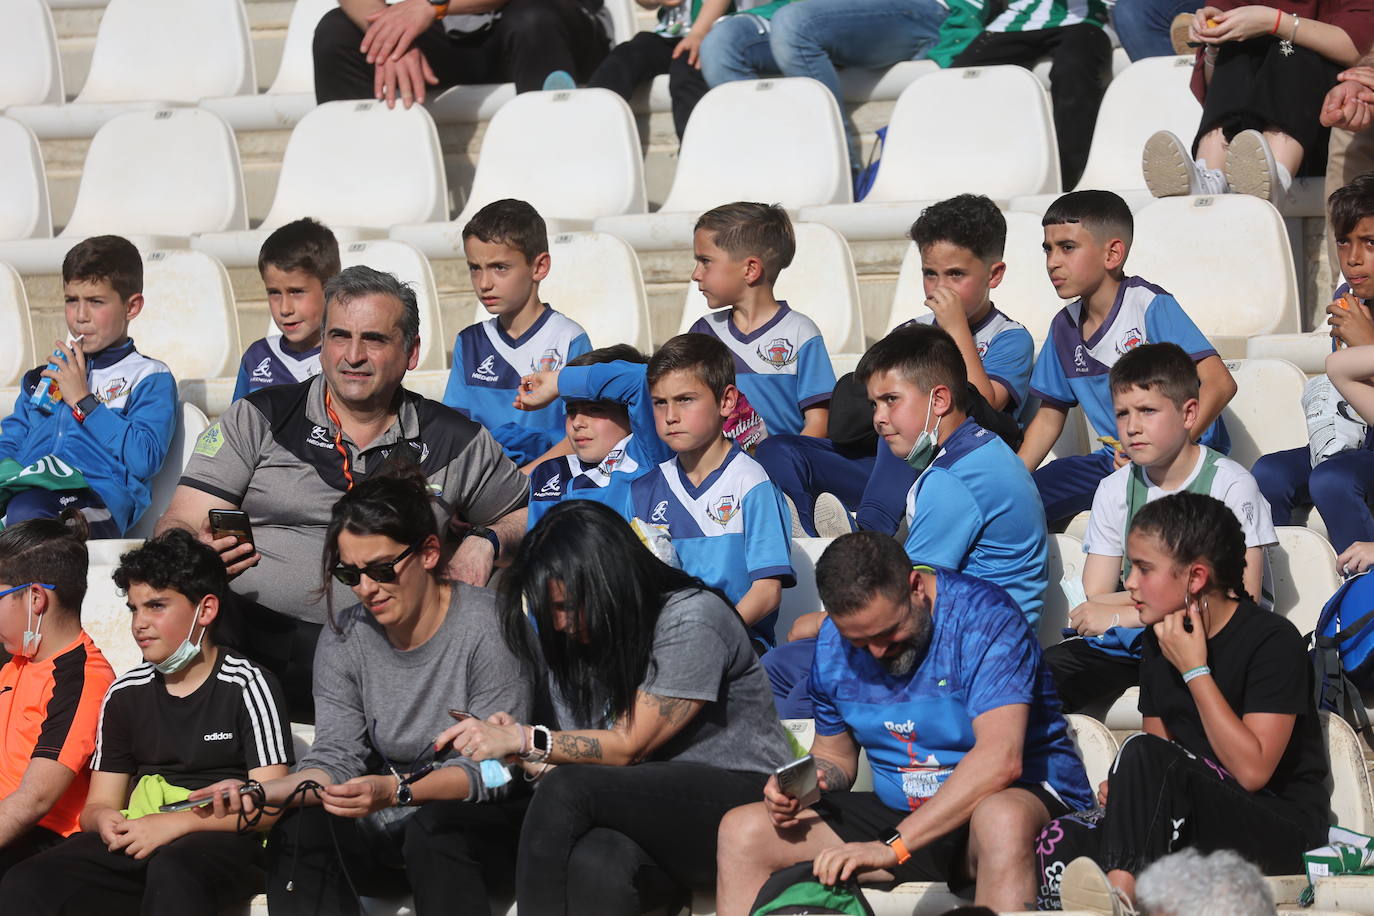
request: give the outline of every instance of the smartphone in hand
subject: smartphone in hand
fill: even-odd
[[[783,793],[798,800],[801,807],[808,807],[820,800],[821,796],[815,758],[810,754],[777,768],[775,772],[779,787]]]
[[[211,509],[208,514],[211,531],[215,538],[230,536],[238,537],[239,543],[254,544],[252,529],[248,514],[244,511],[238,510]]]

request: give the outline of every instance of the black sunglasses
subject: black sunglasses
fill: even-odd
[[[423,541],[412,545],[392,560],[370,564],[361,568],[344,564],[335,565],[330,571],[332,576],[343,585],[353,588],[359,584],[363,575],[380,584],[388,584],[394,582],[398,575],[395,567],[422,545]]]

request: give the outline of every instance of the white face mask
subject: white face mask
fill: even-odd
[[[194,632],[201,609],[201,605],[197,604],[190,629],[187,636],[177,648],[161,662],[155,663],[155,669],[165,675],[170,675],[183,669],[198,657],[205,633],[203,628],[199,639],[193,644],[189,639]]]
[[[940,418],[936,417],[934,426],[928,427],[933,409],[933,392],[928,401],[927,415],[921,432],[906,459],[907,463],[920,474],[930,465],[938,451],[937,437]]]
[[[26,621],[26,628],[24,632],[20,654],[30,660],[37,654],[42,640],[41,627],[43,618],[40,614],[35,628],[33,613],[33,593],[30,589]]]

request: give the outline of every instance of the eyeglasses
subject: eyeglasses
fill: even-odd
[[[15,586],[0,592],[0,599],[11,594],[28,588],[34,584],[42,588],[50,590],[55,590],[55,586],[50,584],[42,583],[26,583],[21,585]]]
[[[363,575],[380,584],[388,584],[394,582],[398,575],[396,567],[422,545],[423,541],[412,545],[391,561],[380,562],[361,567],[340,564],[333,567],[330,571],[332,576],[343,585],[353,588],[359,584]]]

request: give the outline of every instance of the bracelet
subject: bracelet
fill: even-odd
[[[532,750],[532,726],[520,725],[521,746],[516,755],[522,758]]]
[[[1274,26],[1271,29],[1271,34],[1276,34],[1281,24],[1282,12],[1281,10],[1276,10],[1276,18]]]
[[[536,725],[531,727],[531,749],[526,753],[520,755],[520,759],[532,763],[542,763],[546,762],[551,752],[552,742],[552,732],[547,726]],[[542,734],[543,738],[543,745],[542,750],[537,737]]]
[[[1183,673],[1182,678],[1185,684],[1190,682],[1196,678],[1211,674],[1210,666],[1203,665],[1191,669]]]

